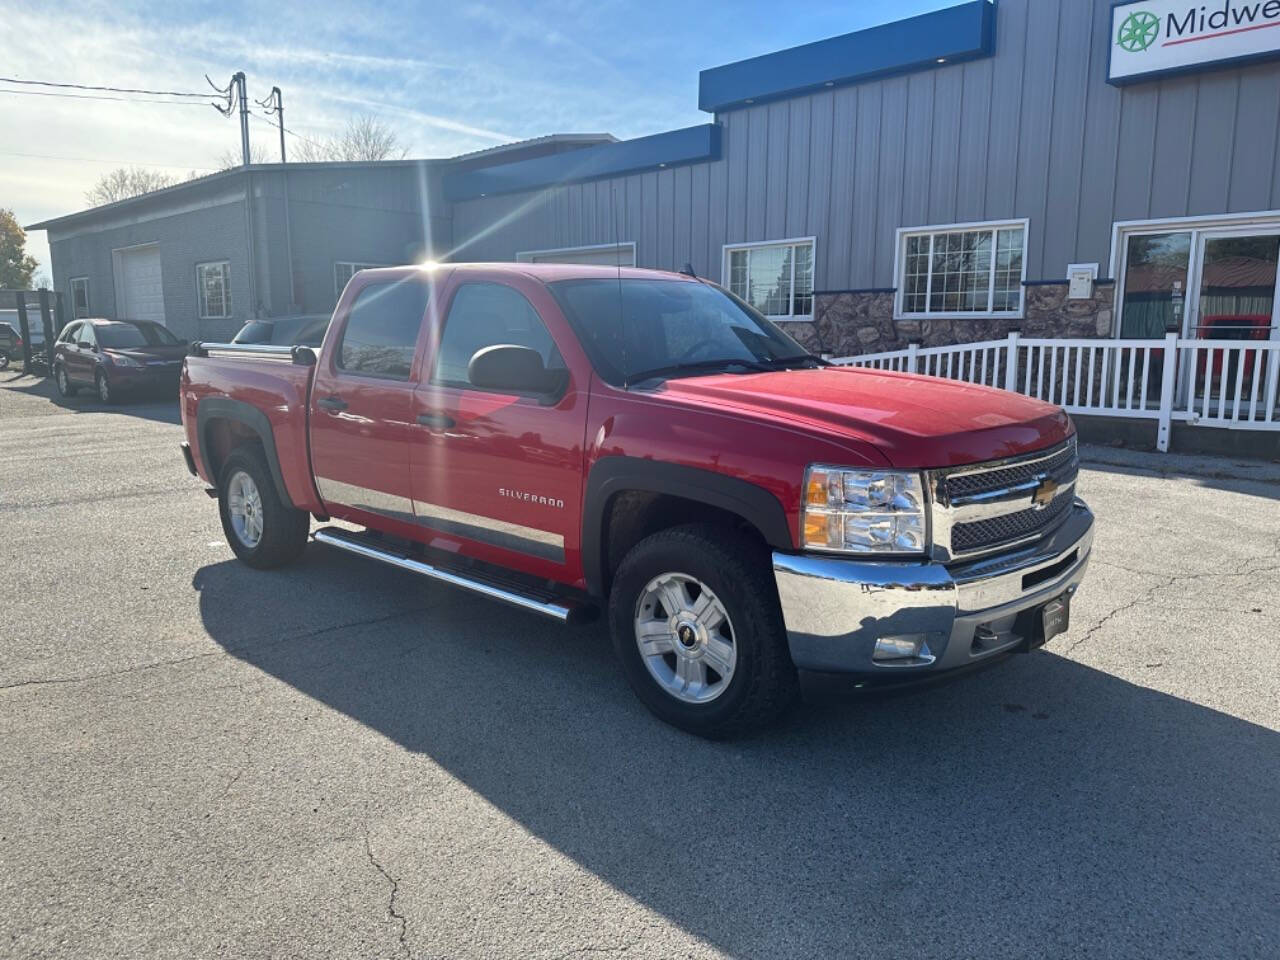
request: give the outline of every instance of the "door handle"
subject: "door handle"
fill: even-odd
[[[343,411],[349,407],[347,403],[337,396],[328,396],[317,401],[317,405],[326,410],[334,413]]]
[[[416,420],[419,425],[440,429],[449,429],[455,426],[456,422],[453,418],[445,414],[437,412],[430,412],[417,415]]]

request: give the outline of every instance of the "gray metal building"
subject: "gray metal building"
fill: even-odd
[[[1280,170],[1275,161],[1280,112],[1280,29],[1280,3],[1230,1],[1202,9],[1186,0],[978,0],[913,18],[702,72],[699,105],[712,116],[709,124],[631,141],[571,140],[542,155],[491,155],[476,162],[426,161],[354,171],[251,168],[139,200],[170,212],[141,223],[127,209],[91,211],[48,222],[58,289],[84,274],[109,298],[120,249],[143,242],[171,242],[184,266],[164,273],[166,320],[197,310],[195,262],[216,255],[229,262],[233,301],[266,312],[321,308],[332,302],[336,262],[389,262],[423,256],[457,260],[590,259],[695,271],[729,285],[811,344],[836,354],[998,337],[1015,327],[1036,335],[1153,337],[1177,327],[1187,335],[1280,338],[1275,292],[1280,250]],[[244,248],[215,255],[214,240],[241,231],[251,208],[259,242],[252,272]],[[245,177],[253,177],[255,204],[243,203]],[[286,175],[292,219],[280,213]],[[239,275],[254,286],[238,293]]]

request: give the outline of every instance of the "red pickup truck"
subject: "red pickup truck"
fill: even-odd
[[[710,282],[682,274],[569,265],[450,264],[361,271],[346,287],[320,349],[196,343],[184,364],[180,389],[187,466],[216,492],[226,537],[240,560],[259,569],[289,563],[313,540],[564,621],[604,610],[622,667],[637,696],[660,718],[703,736],[726,736],[771,722],[797,697],[799,670],[858,673],[874,681],[930,676],[1040,645],[1067,626],[1070,598],[1083,578],[1092,542],[1093,514],[1075,495],[1078,460],[1073,424],[1061,409],[1007,392],[917,376],[832,366],[810,354],[747,304]],[[309,527],[312,519],[346,521],[350,526]]]

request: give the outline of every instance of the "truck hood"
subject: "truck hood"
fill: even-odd
[[[1008,457],[1044,449],[1068,438],[1074,428],[1061,408],[1011,392],[936,378],[847,367],[822,368],[741,375],[725,374],[667,381],[660,393],[673,401],[722,408],[807,427],[827,438],[834,436],[874,446],[894,467],[925,468],[963,465]]]

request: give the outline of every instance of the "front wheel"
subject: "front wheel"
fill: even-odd
[[[99,370],[96,375],[95,380],[96,389],[99,400],[104,404],[110,404],[114,402],[114,395],[107,374],[103,371]]]
[[[633,691],[657,717],[689,732],[709,738],[723,738],[767,726],[779,718],[796,700],[799,688],[796,670],[790,658],[781,611],[769,566],[767,549],[730,529],[706,525],[689,525],[662,531],[643,540],[626,555],[615,576],[609,604],[610,626],[616,652]]]
[[[71,383],[69,379],[64,365],[59,364],[56,368],[55,373],[55,381],[58,392],[62,397],[67,398],[72,397],[76,394],[77,390]]]
[[[232,453],[222,468],[218,492],[220,518],[228,543],[241,561],[254,568],[267,569],[282,566],[296,559],[306,546],[311,516],[306,512],[295,509],[281,499],[264,460],[257,451],[241,449]]]

